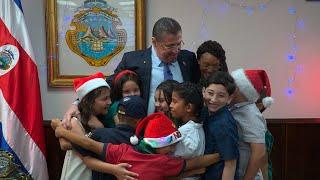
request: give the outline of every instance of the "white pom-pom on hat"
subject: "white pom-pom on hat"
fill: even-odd
[[[274,99],[271,97],[266,97],[262,99],[262,102],[265,108],[267,108],[271,106],[274,102]]]
[[[133,145],[137,145],[139,141],[138,137],[135,135],[133,136],[131,136],[130,139],[130,143]]]

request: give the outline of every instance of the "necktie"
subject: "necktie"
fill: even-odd
[[[173,80],[173,75],[169,67],[170,64],[168,63],[163,63],[164,67],[163,65],[164,80],[164,81],[169,80]]]

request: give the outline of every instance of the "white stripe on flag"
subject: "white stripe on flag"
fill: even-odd
[[[16,154],[19,158],[22,163],[29,172],[33,177],[34,179],[39,180],[45,180],[48,178],[47,171],[46,159],[38,147],[30,136],[26,131],[15,114],[7,103],[5,99],[1,90],[0,91],[0,119],[2,122],[2,129],[4,138],[8,144]]]
[[[3,21],[11,34],[19,43],[36,65],[36,63],[35,58],[33,52],[28,33],[24,19],[24,16],[20,9],[14,1],[15,0],[1,0],[0,7],[0,17]]]

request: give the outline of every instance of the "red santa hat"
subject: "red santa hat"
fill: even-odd
[[[104,75],[100,72],[97,73],[83,78],[78,78],[74,79],[74,88],[77,94],[80,101],[81,101],[82,98],[90,92],[97,88],[101,87],[105,87],[110,88],[110,87],[106,81]]]
[[[139,122],[136,128],[135,135],[130,138],[130,142],[134,145],[138,144],[138,137],[142,135],[143,135],[143,141],[149,145],[153,148],[159,148],[168,146],[177,142],[181,140],[182,138],[181,134],[176,128],[173,122],[164,114],[160,112],[156,113],[151,114],[140,121]]]
[[[264,92],[266,96],[262,100],[262,102],[265,107],[269,107],[273,102],[274,101],[272,97],[270,97],[271,95],[271,88],[269,80],[267,73],[263,70],[247,70],[240,69],[233,71],[231,74],[235,81],[241,93],[246,97],[249,102],[253,102],[255,103],[259,98],[262,92]]]

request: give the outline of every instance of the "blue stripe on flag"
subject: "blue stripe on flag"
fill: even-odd
[[[7,143],[5,139],[4,138],[2,130],[2,123],[0,122],[0,149],[3,150],[4,150],[13,154],[15,161],[15,163],[19,165],[21,170],[26,173],[29,174],[29,173],[25,168],[21,162],[18,157],[10,147]]]
[[[22,10],[21,1],[19,0],[14,0],[14,1],[20,9],[23,14],[23,8]]]

